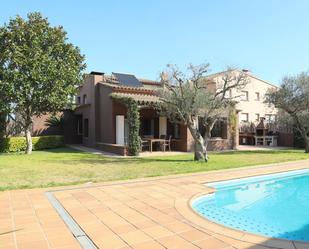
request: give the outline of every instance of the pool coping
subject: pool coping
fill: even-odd
[[[186,219],[191,222],[196,226],[205,230],[214,232],[216,234],[225,236],[240,241],[238,242],[258,243],[266,247],[288,249],[286,248],[296,249],[309,248],[309,242],[300,241],[269,237],[248,232],[225,226],[221,224],[212,221],[203,216],[193,209],[192,205],[194,201],[203,196],[215,193],[216,189],[213,187],[206,184],[214,183],[218,182],[231,181],[239,179],[244,179],[252,177],[267,176],[267,175],[278,174],[288,172],[299,171],[303,169],[290,169],[292,170],[287,170],[255,175],[250,175],[242,177],[229,178],[225,180],[201,182],[201,184],[209,189],[198,193],[194,194],[189,198],[177,199],[175,202],[175,207],[178,212]]]

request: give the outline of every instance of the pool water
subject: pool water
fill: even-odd
[[[292,240],[306,241],[309,242],[309,170],[300,170],[290,172],[275,174],[264,176],[207,184],[209,186],[215,187],[217,191],[213,194],[203,196],[193,201],[192,206],[198,213],[210,220],[223,225],[236,229],[270,237]]]

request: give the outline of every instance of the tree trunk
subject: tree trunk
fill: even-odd
[[[206,161],[208,160],[206,152],[206,149],[204,145],[204,140],[201,135],[195,139],[194,152],[194,160],[199,161]]]
[[[32,152],[32,140],[30,128],[27,128],[25,132],[26,139],[27,145],[25,153],[27,154],[31,154]]]
[[[305,137],[304,141],[305,143],[305,153],[309,153],[309,137]]]
[[[208,148],[208,144],[211,138],[211,131],[212,127],[210,127],[206,126],[205,129],[204,141],[205,153],[205,161],[208,161],[209,160],[207,146]]]
[[[299,129],[303,139],[304,139],[305,147],[305,153],[309,153],[309,140],[308,133],[306,129],[300,125],[300,124],[299,122],[299,127],[302,127]]]
[[[198,124],[196,120],[194,124],[188,125],[188,127],[192,136],[194,140],[194,160],[197,161],[206,161],[209,159],[207,158],[206,157],[206,151],[204,138],[203,138],[198,129]]]

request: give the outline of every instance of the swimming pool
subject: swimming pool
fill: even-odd
[[[212,194],[206,195],[198,198],[192,202],[193,209],[204,217],[212,221],[235,229],[270,237],[292,240],[296,240],[309,242],[309,169],[300,170],[242,179],[212,183],[206,185],[216,188],[216,192]]]

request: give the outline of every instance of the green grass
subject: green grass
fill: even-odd
[[[89,154],[66,148],[33,152],[33,155],[15,154],[0,154],[0,190],[44,187],[76,184],[90,182],[98,182],[156,176],[207,171],[212,170],[224,169],[272,163],[305,159],[309,159],[309,155],[300,150],[262,151],[242,151],[236,152],[214,153],[210,154],[210,160],[208,163],[200,162],[194,162],[192,155],[163,156],[159,157],[133,158],[107,158],[100,155]]]

